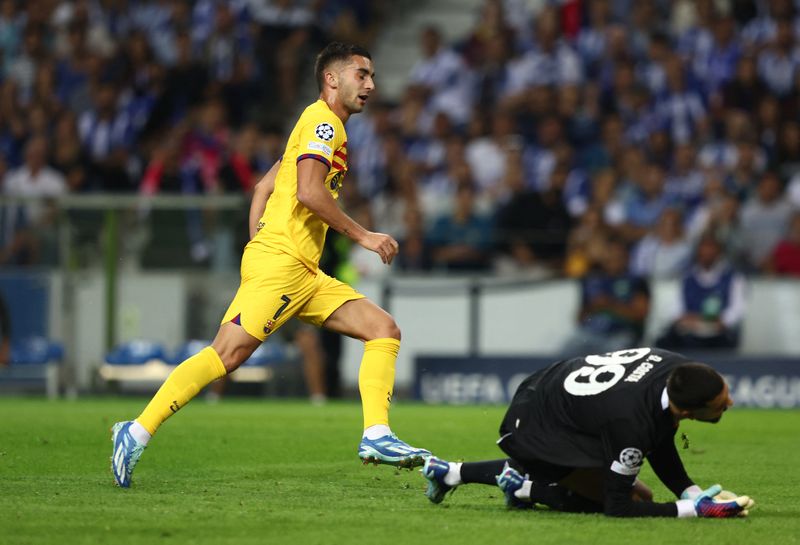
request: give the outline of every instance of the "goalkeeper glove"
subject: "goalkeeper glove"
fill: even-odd
[[[693,499],[695,512],[698,517],[709,518],[719,518],[742,517],[747,516],[750,508],[754,506],[754,501],[747,496],[739,496],[727,491],[723,491],[721,486],[717,484],[702,492]]]

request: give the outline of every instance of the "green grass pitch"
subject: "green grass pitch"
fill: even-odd
[[[0,403],[0,544],[322,544],[545,544],[784,544],[800,542],[800,411],[731,410],[717,426],[690,422],[681,427],[690,437],[690,449],[681,451],[689,473],[700,484],[722,483],[726,488],[753,496],[758,504],[747,520],[610,519],[597,515],[570,515],[544,511],[506,512],[498,489],[475,485],[461,488],[436,507],[423,496],[424,481],[417,471],[399,471],[386,466],[362,466],[355,455],[360,432],[360,406],[352,401],[313,407],[303,402],[230,398],[215,406],[198,399],[165,424],[142,457],[131,490],[114,488],[109,468],[111,423],[138,414],[145,400],[134,398],[47,402],[36,398],[1,398]],[[424,406],[400,401],[392,409],[394,430],[412,444],[426,447],[445,459],[481,460],[501,455],[494,443],[503,408]],[[642,475],[661,501],[671,500],[670,495],[647,468]]]

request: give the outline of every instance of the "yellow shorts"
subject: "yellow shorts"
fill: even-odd
[[[241,266],[241,284],[221,323],[233,322],[239,324],[251,335],[263,341],[292,317],[320,327],[332,313],[347,301],[359,299],[365,297],[350,286],[320,271],[314,274],[297,259],[287,254],[247,246],[244,251]]]

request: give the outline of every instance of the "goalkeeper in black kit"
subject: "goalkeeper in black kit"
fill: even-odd
[[[558,362],[526,378],[518,388],[500,427],[500,439],[496,442],[509,458],[485,462],[452,463],[433,457],[427,459],[422,473],[428,482],[426,495],[433,503],[440,503],[448,492],[462,484],[477,483],[499,486],[504,492],[507,506],[525,508],[540,504],[564,512],[602,513],[622,517],[725,517],[746,516],[754,503],[748,496],[737,496],[716,485],[704,490],[688,477],[675,446],[675,435],[681,420],[686,418],[715,424],[733,403],[724,379],[712,368],[669,351],[647,348],[636,348]],[[656,475],[679,498],[674,502],[654,503],[650,489],[636,477],[646,458]]]

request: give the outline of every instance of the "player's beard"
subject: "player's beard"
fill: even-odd
[[[361,105],[359,95],[356,91],[348,105],[351,113],[359,113],[364,110],[365,104]]]

